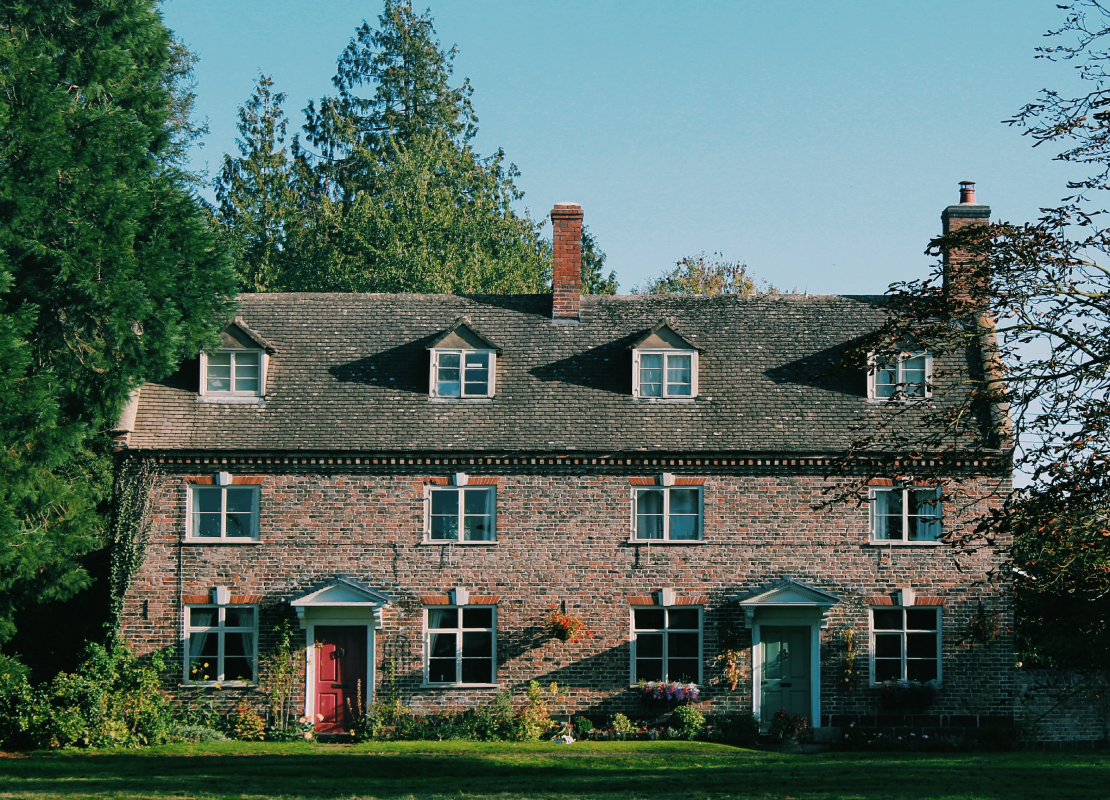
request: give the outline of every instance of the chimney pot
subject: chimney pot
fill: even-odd
[[[970,254],[958,248],[953,248],[943,253],[944,269],[944,289],[947,295],[954,300],[967,300],[975,283],[984,280],[984,276],[980,273],[981,266],[976,264]],[[976,204],[975,181],[966,180],[959,182],[960,190],[960,204],[947,206],[942,213],[943,234],[947,235],[961,228],[968,226],[989,224],[991,210],[989,206]]]
[[[581,251],[583,212],[580,205],[573,203],[557,203],[551,213],[553,229],[553,303],[552,318],[554,322],[576,322],[580,320],[581,295]]]
[[[964,180],[960,182],[960,204],[976,204],[975,187],[975,181]]]

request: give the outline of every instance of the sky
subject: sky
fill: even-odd
[[[958,199],[958,181],[976,180],[979,202],[990,205],[994,219],[1029,221],[1066,194],[1066,180],[1078,173],[1003,123],[1043,88],[1076,89],[1072,66],[1033,58],[1046,30],[1064,19],[1052,0],[816,0],[661,2],[654,0],[438,0],[430,7],[441,43],[458,46],[455,80],[471,79],[480,128],[476,147],[486,155],[502,147],[521,172],[516,184],[526,194],[519,208],[542,220],[556,202],[578,202],[625,294],[683,257],[703,252],[746,263],[751,274],[782,289],[824,294],[880,294],[893,282],[926,277],[934,263],[923,251],[940,229],[939,213]],[[169,27],[200,58],[195,71],[198,114],[211,129],[192,157],[194,167],[215,175],[225,153],[235,151],[237,109],[249,96],[260,72],[272,77],[296,131],[308,101],[329,94],[337,57],[364,19],[376,25],[380,0],[163,0],[162,11]]]

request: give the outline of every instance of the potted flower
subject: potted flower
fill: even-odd
[[[697,702],[700,694],[699,688],[694,683],[684,684],[679,682],[657,681],[648,681],[641,679],[639,683],[639,689],[642,702],[649,704],[680,704]]]
[[[773,740],[780,744],[796,744],[803,739],[809,737],[810,729],[808,718],[804,716],[793,714],[783,708],[774,713],[769,727],[768,734]]]
[[[546,629],[551,636],[564,642],[574,643],[584,638],[593,638],[596,634],[589,630],[586,624],[580,617],[569,615],[559,610],[559,606],[551,606],[545,625]]]

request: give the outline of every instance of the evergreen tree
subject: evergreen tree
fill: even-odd
[[[3,439],[0,477],[0,640],[10,637],[12,609],[31,600],[64,597],[86,580],[74,559],[100,541],[101,521],[94,508],[110,481],[110,461],[95,457],[133,387],[171,372],[183,356],[196,351],[229,313],[235,277],[200,202],[189,191],[196,180],[182,169],[183,155],[196,130],[187,123],[193,97],[185,88],[191,60],[163,24],[152,0],[0,0],[0,265],[0,435]]]
[[[602,272],[605,263],[606,255],[600,248],[596,239],[589,230],[587,226],[583,226],[581,255],[582,261],[581,274],[583,294],[600,294],[613,295],[617,293],[618,283],[615,272],[611,271],[607,277],[603,277]]]
[[[512,208],[523,197],[513,182],[518,174],[501,150],[484,159],[470,145],[477,130],[469,82],[450,85],[455,48],[445,50],[436,39],[431,15],[414,13],[409,2],[387,0],[376,29],[364,23],[339,58],[334,94],[306,108],[306,151],[295,138],[287,156],[283,147],[285,130],[280,97],[265,78],[240,114],[239,158],[227,158],[218,181],[219,219],[238,257],[242,283],[251,290],[485,293],[543,292],[550,282],[550,247],[539,235],[539,224]]]

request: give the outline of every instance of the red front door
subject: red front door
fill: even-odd
[[[323,733],[339,733],[348,731],[352,721],[363,711],[359,707],[360,700],[364,707],[369,694],[366,685],[366,649],[367,629],[363,626],[316,626],[315,631],[315,707],[317,715],[316,730]]]

